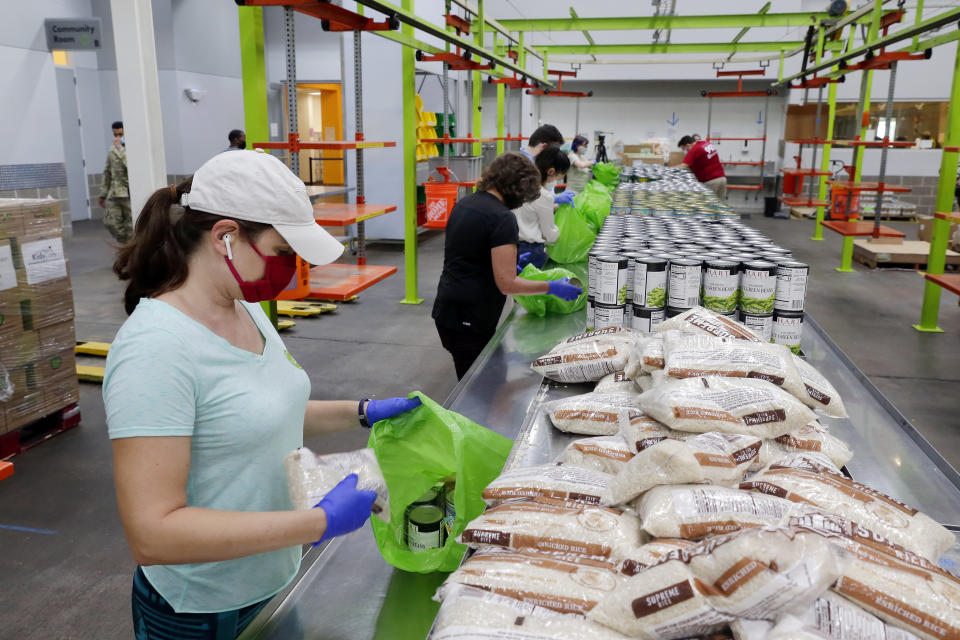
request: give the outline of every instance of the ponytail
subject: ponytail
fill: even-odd
[[[192,210],[179,204],[182,194],[190,192],[192,181],[192,176],[175,185],[157,190],[150,196],[137,219],[133,238],[119,249],[112,269],[121,281],[128,281],[124,294],[124,307],[129,316],[134,310],[142,297],[153,297],[177,289],[185,282],[189,274],[188,260],[204,236],[219,220],[232,219],[254,240],[260,233],[272,227],[268,224],[254,223]]]

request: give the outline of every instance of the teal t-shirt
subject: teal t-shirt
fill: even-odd
[[[167,303],[144,298],[116,335],[107,359],[103,388],[109,438],[172,436],[191,436],[190,469],[186,490],[188,506],[235,511],[275,511],[292,509],[282,459],[302,444],[305,412],[310,393],[309,378],[292,356],[258,304],[244,304],[266,341],[261,356],[238,348]],[[297,546],[228,561],[143,567],[147,579],[177,612],[220,612],[239,608],[277,594],[298,573],[302,549]]]

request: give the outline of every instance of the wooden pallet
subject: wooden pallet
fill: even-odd
[[[49,414],[24,426],[0,435],[0,460],[9,458],[35,446],[53,437],[71,429],[79,425],[81,421],[81,413],[78,405],[74,403]]]
[[[854,241],[853,259],[871,268],[885,267],[894,267],[921,268],[926,266],[930,249],[930,243],[925,241],[904,241],[900,244],[873,243],[865,239],[859,239]],[[960,266],[960,253],[948,250],[946,256],[946,266]]]

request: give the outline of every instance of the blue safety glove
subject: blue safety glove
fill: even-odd
[[[531,261],[533,254],[532,252],[525,252],[520,254],[518,258],[517,270],[517,274],[520,274],[528,263]]]
[[[566,301],[572,301],[577,299],[582,293],[582,289],[569,283],[569,278],[565,277],[560,279],[548,281],[548,294],[559,298]]]
[[[561,193],[554,196],[554,201],[556,205],[564,204],[573,205],[573,199],[577,193],[571,190],[566,190]]]
[[[391,418],[422,405],[419,397],[409,398],[396,397],[380,400],[370,400],[366,405],[365,411],[368,423],[371,425],[384,419]]]
[[[375,491],[357,490],[358,474],[350,474],[330,491],[324,497],[314,508],[322,508],[326,515],[326,529],[322,538],[312,545],[316,546],[335,537],[349,533],[362,527],[371,514],[372,506],[377,495]]]

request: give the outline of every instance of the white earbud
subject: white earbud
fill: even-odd
[[[229,234],[226,234],[222,237],[226,247],[227,255],[229,260],[233,261],[232,251],[231,246],[231,238]]]

